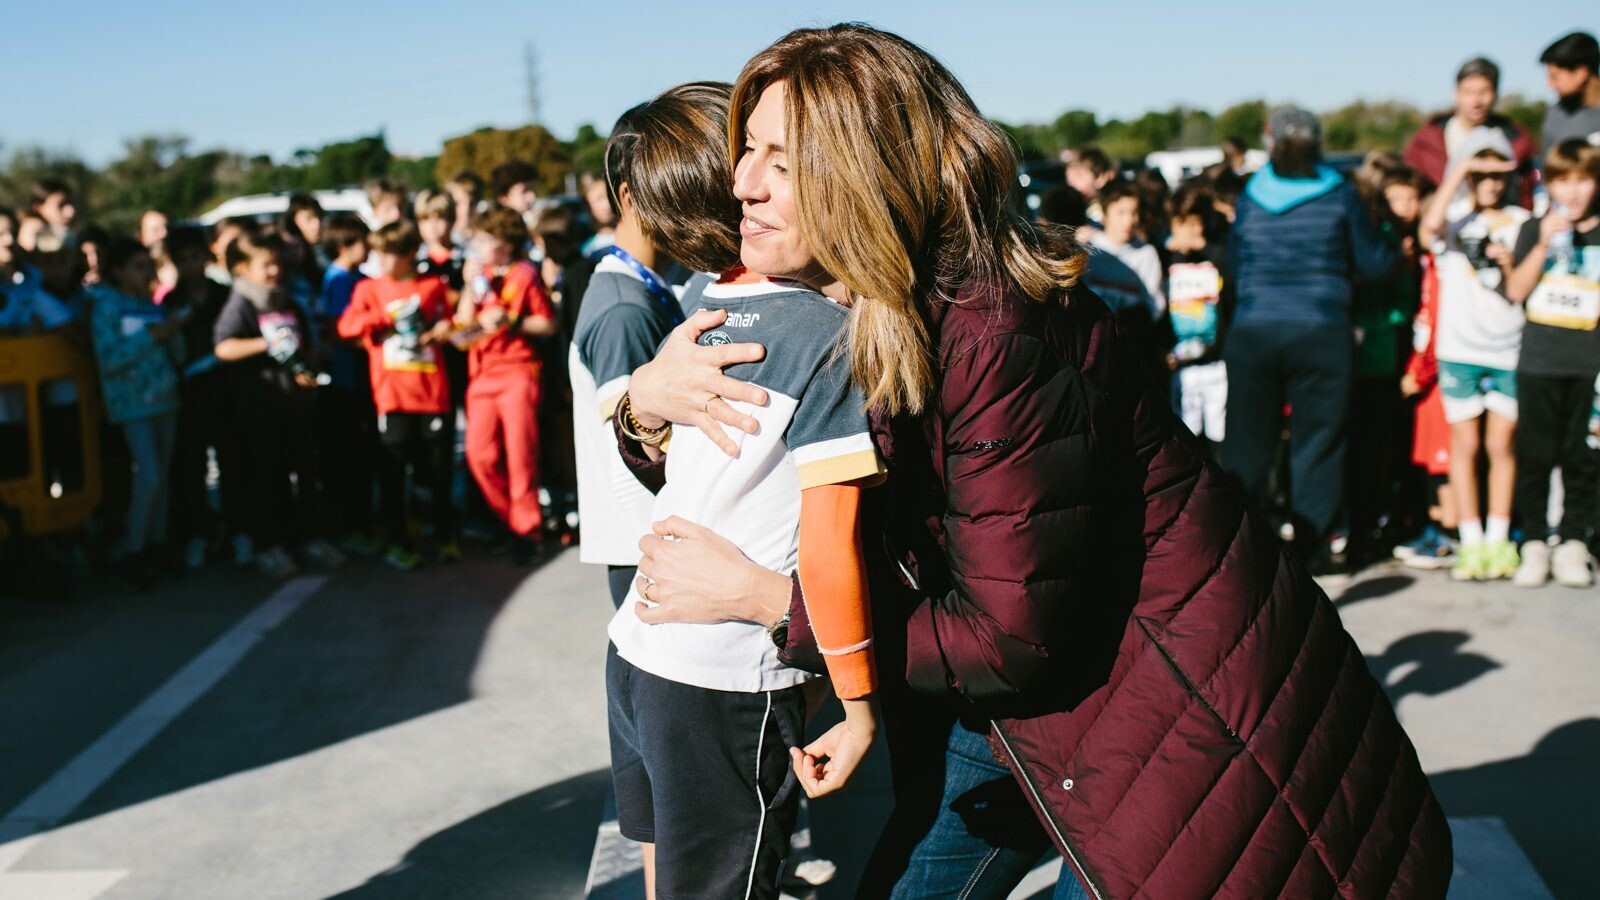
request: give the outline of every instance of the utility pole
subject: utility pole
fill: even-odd
[[[525,44],[524,58],[529,120],[531,124],[542,125],[542,108],[539,79],[537,53],[533,42],[529,40]]]

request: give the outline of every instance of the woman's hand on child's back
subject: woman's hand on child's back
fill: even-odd
[[[740,363],[760,361],[765,355],[765,347],[756,343],[734,343],[711,346],[698,345],[699,336],[726,320],[726,310],[701,310],[674,329],[653,360],[633,372],[629,385],[632,411],[646,428],[656,428],[667,422],[694,424],[728,456],[738,456],[738,446],[723,430],[724,424],[754,435],[759,425],[753,417],[739,413],[727,400],[741,401],[762,407],[768,401],[765,390],[722,373],[724,368]]]
[[[791,757],[796,774],[808,797],[817,798],[843,789],[856,772],[870,748],[877,731],[875,703],[869,699],[844,701],[846,718],[805,748],[791,748]]]

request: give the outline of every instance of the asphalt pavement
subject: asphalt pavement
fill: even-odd
[[[602,672],[609,605],[603,574],[567,552],[530,571],[493,556],[401,575],[369,560],[277,585],[251,573],[217,567],[139,596],[102,583],[68,602],[0,598],[0,900],[141,900],[145,898],[572,898],[636,893],[625,846],[605,848],[607,753]],[[1600,897],[1591,859],[1600,831],[1600,698],[1594,664],[1600,644],[1600,592],[1451,584],[1445,575],[1383,566],[1328,588],[1415,740],[1457,836],[1456,897]],[[809,836],[815,853],[839,866],[835,880],[804,897],[845,898],[887,810],[886,764],[879,753],[850,792],[812,805]],[[1045,865],[1017,895],[1047,897],[1053,866]]]

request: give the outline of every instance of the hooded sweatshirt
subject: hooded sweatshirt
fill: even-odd
[[[1260,322],[1291,322],[1349,326],[1353,279],[1381,278],[1396,264],[1397,254],[1384,241],[1358,197],[1355,188],[1332,169],[1321,165],[1313,178],[1283,178],[1268,163],[1250,179],[1239,203],[1235,225],[1229,236],[1230,269],[1235,273],[1237,293],[1236,325]]]

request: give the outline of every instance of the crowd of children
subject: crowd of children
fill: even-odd
[[[157,209],[142,214],[135,239],[77,226],[73,191],[63,182],[41,180],[22,215],[0,207],[0,330],[7,334],[58,333],[94,362],[106,425],[100,444],[106,496],[84,539],[68,538],[64,560],[112,567],[136,590],[221,558],[285,579],[304,567],[337,568],[348,555],[379,556],[398,570],[460,559],[463,530],[530,563],[545,543],[575,540],[575,478],[569,420],[546,409],[565,404],[565,344],[577,311],[563,308],[568,268],[580,283],[594,263],[578,258],[578,247],[595,235],[586,215],[535,201],[532,166],[509,162],[492,173],[493,200],[482,200],[484,181],[469,172],[415,197],[388,181],[369,186],[370,221],[350,212],[327,215],[313,196],[295,193],[275,221],[227,219],[208,227],[177,223]],[[84,482],[75,383],[48,383],[43,399],[44,475],[60,491],[76,490]],[[0,388],[0,479],[29,472],[26,407],[17,388]]]
[[[1495,64],[1479,57],[1462,66],[1457,78],[1457,114],[1429,123],[1400,156],[1374,152],[1350,175],[1393,265],[1380,277],[1353,277],[1348,316],[1354,375],[1345,420],[1334,424],[1346,449],[1342,509],[1332,533],[1313,536],[1338,567],[1359,566],[1391,554],[1414,568],[1447,568],[1458,581],[1509,579],[1521,586],[1593,584],[1591,549],[1600,501],[1600,265],[1599,144],[1593,135],[1566,136],[1537,156],[1532,139],[1516,125],[1491,113],[1499,80]],[[1151,370],[1169,386],[1174,410],[1225,466],[1230,454],[1227,420],[1229,381],[1244,391],[1256,375],[1222,360],[1236,301],[1229,237],[1246,171],[1240,154],[1182,183],[1173,193],[1154,170],[1123,174],[1102,151],[1089,147],[1072,154],[1064,186],[1045,193],[1038,212],[1042,222],[1073,226],[1093,251],[1085,278],[1128,329],[1152,335]],[[1579,34],[1559,41],[1546,55],[1552,68],[1579,68],[1595,80],[1594,38]],[[1267,502],[1277,501],[1287,536],[1297,529],[1284,498],[1293,488],[1288,467],[1279,462]],[[1283,423],[1298,414],[1290,402]]]

